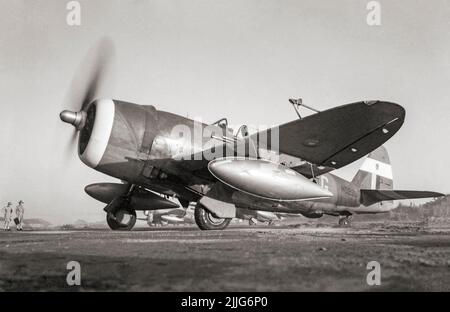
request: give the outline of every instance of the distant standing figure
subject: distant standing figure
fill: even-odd
[[[18,202],[18,206],[16,206],[16,211],[15,209],[16,216],[18,220],[18,222],[16,225],[16,227],[18,231],[22,231],[23,229],[23,223],[22,225],[24,214],[24,205],[23,207],[24,202],[21,200]]]
[[[12,204],[11,202],[8,202],[6,206],[2,209],[4,220],[4,231],[10,231],[10,224],[13,211]]]

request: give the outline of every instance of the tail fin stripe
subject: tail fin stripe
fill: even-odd
[[[392,168],[390,164],[387,164],[377,160],[371,158],[367,158],[363,163],[360,169],[360,170],[368,172],[378,176],[393,180]]]

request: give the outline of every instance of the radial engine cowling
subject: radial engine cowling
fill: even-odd
[[[139,154],[147,155],[151,148],[153,140],[156,135],[157,127],[157,110],[152,106],[140,105],[109,99],[100,99],[92,102],[86,110],[84,122],[80,131],[78,147],[78,153],[81,160],[90,167],[109,175],[125,180],[132,179],[141,169],[137,163],[129,160],[135,160],[140,157]]]
[[[85,120],[80,133],[78,148],[78,153],[81,160],[87,165],[94,168],[100,163],[107,148],[113,127],[115,114],[115,105],[113,100],[107,99],[95,100],[90,104],[86,112]]]

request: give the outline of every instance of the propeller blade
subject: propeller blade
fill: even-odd
[[[78,137],[78,131],[79,130],[73,129],[69,139],[67,142],[65,149],[65,158],[70,158],[73,153],[74,148],[76,148],[76,144]]]
[[[76,112],[86,110],[87,106],[101,94],[107,84],[108,75],[115,53],[115,49],[111,40],[107,38],[103,38],[89,50],[86,56],[78,67],[78,68],[72,80],[65,104],[63,108]]]
[[[60,119],[64,122],[70,124],[75,127],[71,137],[67,143],[68,145],[66,149],[67,157],[69,152],[73,154],[73,147],[77,145],[76,143],[78,135],[78,131],[82,129],[85,124],[87,108],[95,99],[106,95],[105,90],[105,86],[110,85],[112,81],[109,81],[111,66],[115,53],[115,49],[111,40],[107,38],[103,38],[89,50],[85,57],[78,67],[72,80],[63,106],[63,110],[60,114]]]

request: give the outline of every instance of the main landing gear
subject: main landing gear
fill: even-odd
[[[338,223],[340,227],[350,227],[351,225],[351,223],[352,215],[348,215],[346,216],[339,216],[339,218]]]
[[[229,224],[232,218],[219,218],[207,210],[204,206],[197,202],[194,212],[194,218],[196,223],[201,230],[220,230],[225,229]]]
[[[131,230],[134,226],[136,222],[136,214],[135,210],[130,207],[127,200],[119,197],[114,200],[109,204],[105,208],[106,213],[107,211],[106,219],[108,226],[113,230],[118,230],[127,231]]]

